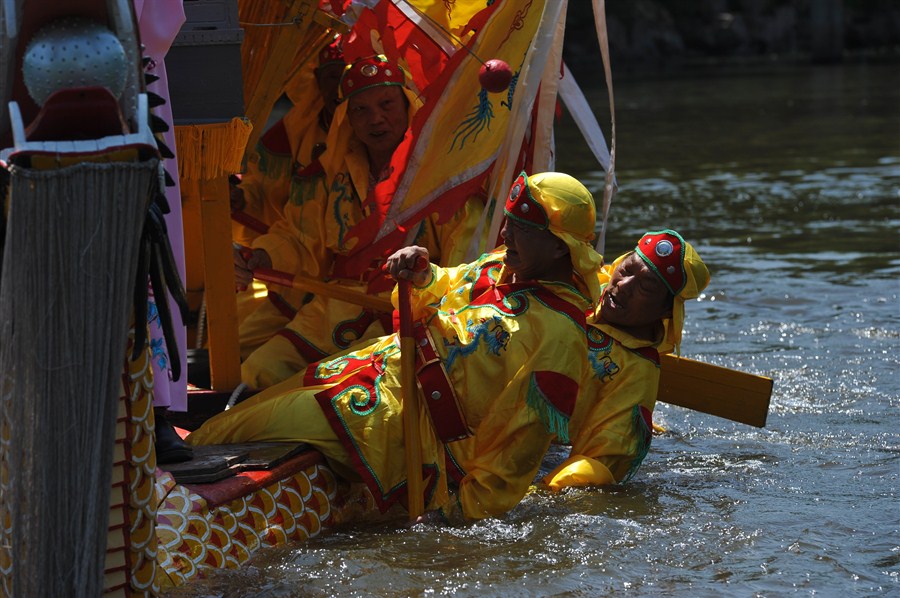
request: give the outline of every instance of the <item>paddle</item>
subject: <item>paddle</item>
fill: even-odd
[[[253,269],[253,277],[261,281],[280,285],[318,294],[382,312],[389,313],[394,310],[390,300],[372,295],[368,295],[361,291],[335,283],[328,283],[298,274],[292,274],[282,271],[264,268]]]
[[[416,347],[413,332],[413,320],[410,302],[411,284],[409,280],[401,279],[398,283],[398,298],[401,374],[400,378],[403,407],[404,444],[407,467],[407,487],[408,509],[410,521],[415,522],[424,512],[424,497],[422,473],[422,460],[419,433],[419,401],[415,368]],[[413,270],[419,271],[428,266],[424,259],[418,258]]]
[[[661,374],[657,400],[737,422],[764,428],[768,411],[773,385],[772,379],[672,355],[661,355]],[[389,300],[335,284],[330,284],[306,277],[272,270],[254,270],[254,276],[260,280],[321,294],[383,312],[391,312],[393,307]]]
[[[758,427],[765,427],[773,385],[772,379],[672,355],[661,355],[661,372],[657,400]]]

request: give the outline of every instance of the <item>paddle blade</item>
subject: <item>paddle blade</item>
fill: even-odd
[[[670,355],[661,355],[661,373],[657,400],[758,427],[765,427],[773,386],[773,379]]]

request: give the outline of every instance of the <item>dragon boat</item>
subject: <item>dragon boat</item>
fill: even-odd
[[[319,1],[194,0],[184,3],[187,18],[167,59],[174,123],[166,123],[155,113],[160,101],[149,93],[134,0],[1,1],[0,151],[5,198],[0,279],[0,590],[6,596],[157,595],[217,569],[239,567],[264,547],[303,541],[378,512],[366,486],[341,481],[318,453],[304,446],[268,443],[197,448],[193,461],[159,468],[154,449],[152,344],[142,326],[148,274],[155,288],[182,293],[161,216],[170,210],[163,190],[173,182],[163,159],[172,155],[160,133],[173,126],[185,231],[187,328],[195,346],[207,347],[208,374],[189,366],[189,412],[174,420],[184,433],[247,393],[240,387],[227,177],[242,170],[280,97],[309,83],[309,60],[338,33],[366,42],[369,52],[399,55],[426,104],[413,123],[409,166],[396,176],[395,198],[371,238],[376,243],[452,198],[482,187],[494,198],[519,169],[549,170],[553,163],[553,121],[558,101],[566,104],[605,173],[600,246],[615,185],[614,160],[596,120],[562,58],[567,3],[546,0],[442,3],[425,0]],[[659,399],[756,426],[764,425],[772,381],[688,360],[665,357]],[[488,92],[478,75],[489,58],[507,62],[513,77],[503,89]],[[603,0],[593,0],[600,52],[612,103]],[[483,220],[495,239],[502,220],[497,209]]]

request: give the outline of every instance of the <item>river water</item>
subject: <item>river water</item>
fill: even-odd
[[[700,299],[689,303],[682,355],[774,378],[775,388],[766,428],[759,429],[660,403],[654,418],[665,426],[635,480],[620,490],[579,489],[557,495],[535,492],[505,518],[461,527],[398,527],[396,522],[348,528],[305,544],[267,550],[241,571],[220,573],[173,594],[201,596],[397,596],[420,595],[503,596],[661,596],[900,595],[900,517],[897,415],[900,400],[900,66],[888,65],[711,69],[616,81],[619,191],[611,212],[607,258],[628,250],[645,229],[675,228],[693,243],[712,271],[712,282]],[[558,169],[572,173],[599,190],[603,179],[567,117],[558,130]],[[605,90],[588,93],[602,123],[608,120]],[[557,450],[546,462],[548,469],[565,454]]]

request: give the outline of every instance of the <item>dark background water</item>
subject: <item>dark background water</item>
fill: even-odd
[[[535,492],[505,518],[454,528],[419,526],[407,530],[391,522],[346,529],[303,545],[268,550],[241,571],[223,573],[175,593],[179,595],[266,596],[405,596],[409,595],[656,596],[900,595],[900,519],[897,415],[900,402],[900,239],[900,65],[861,65],[821,67],[793,66],[703,70],[619,80],[616,89],[619,192],[612,206],[606,255],[610,258],[630,248],[643,230],[671,226],[692,241],[712,271],[713,281],[700,299],[689,303],[683,355],[774,378],[775,389],[767,427],[761,430],[668,405],[659,405],[655,416],[669,431],[656,439],[637,478],[620,490],[574,490],[558,495]],[[599,191],[603,177],[566,116],[558,129],[558,169],[574,174]],[[609,114],[604,90],[589,93],[601,122]]]

